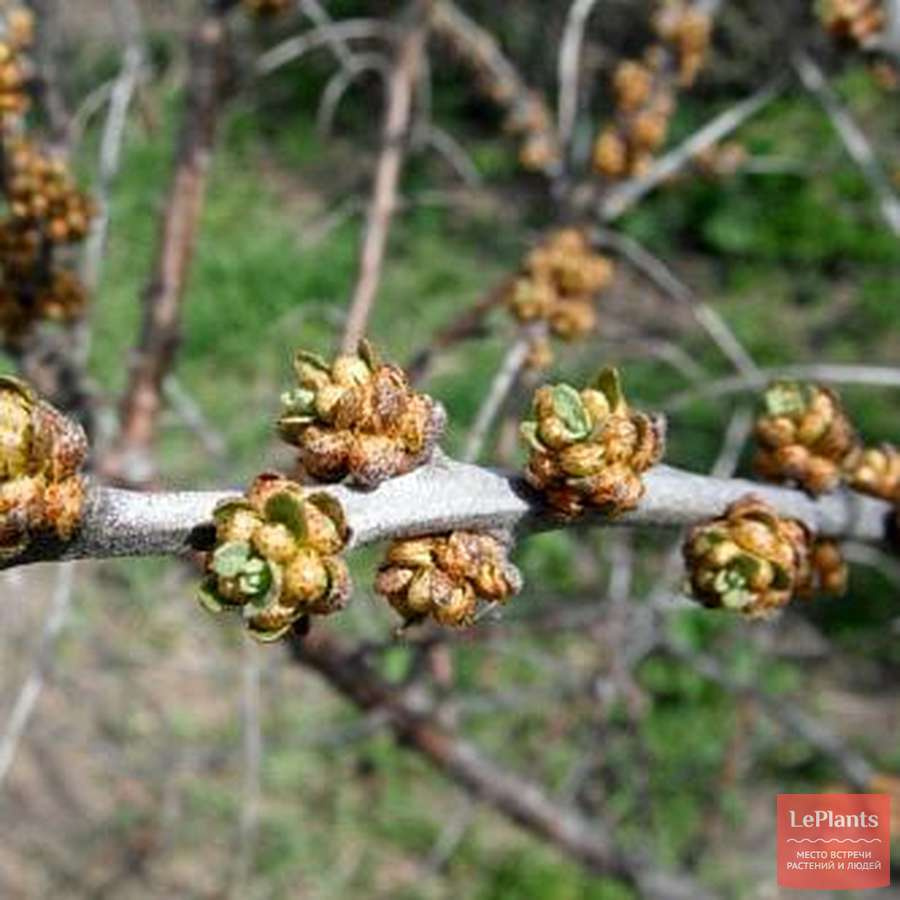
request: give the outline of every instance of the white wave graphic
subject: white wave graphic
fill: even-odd
[[[854,839],[839,839],[835,838],[827,839],[820,838],[814,839],[805,838],[801,839],[788,838],[787,843],[849,843],[882,843],[881,839],[877,838],[869,839],[862,838]]]

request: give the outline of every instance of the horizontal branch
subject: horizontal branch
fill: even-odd
[[[351,529],[351,548],[392,538],[460,529],[478,530],[501,529],[524,533],[562,528],[567,524],[552,515],[518,475],[457,462],[441,455],[429,465],[387,482],[375,491],[366,492],[339,485],[324,487],[342,503]],[[820,535],[876,545],[884,539],[890,506],[885,502],[842,491],[814,500],[802,492],[738,479],[720,479],[659,465],[644,476],[647,491],[638,509],[612,520],[595,516],[593,523],[632,526],[683,527],[717,516],[731,503],[752,491],[784,515],[801,519]],[[47,539],[35,539],[25,553],[2,564],[4,568],[38,561],[133,556],[179,555],[204,547],[209,542],[211,514],[216,504],[238,492],[181,492],[139,493],[92,484],[89,488],[84,523],[77,537],[67,544]]]

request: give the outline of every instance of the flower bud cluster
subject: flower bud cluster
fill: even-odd
[[[843,468],[858,454],[859,443],[856,433],[835,392],[823,386],[786,381],[771,384],[764,396],[765,412],[756,422],[755,433],[759,447],[754,463],[758,475],[772,481],[797,483],[815,496],[832,490],[841,482]]]
[[[602,129],[595,142],[593,153],[593,164],[596,171],[607,178],[639,177],[648,170],[656,153],[665,143],[675,105],[675,97],[672,82],[683,88],[691,86],[704,62],[710,42],[711,18],[684,0],[665,0],[653,21],[659,41],[647,49],[641,60],[623,60],[616,69],[613,78],[616,114],[614,122]]]
[[[612,263],[605,257],[593,251],[584,232],[576,228],[566,228],[552,234],[528,255],[521,272],[511,283],[507,291],[506,302],[514,317],[521,322],[545,321],[552,333],[564,340],[571,341],[583,337],[595,328],[597,320],[593,297],[609,285],[613,274]],[[546,342],[533,345],[529,366],[542,369],[553,361]]]
[[[3,32],[0,36],[0,125],[6,125],[16,120],[28,110],[30,102],[27,90],[30,64],[24,52],[33,41],[34,22],[32,13],[26,7],[15,7],[3,15]]]
[[[439,624],[452,627],[465,627],[474,621],[479,599],[502,604],[521,589],[521,578],[517,569],[508,561],[506,544],[492,534],[456,531],[449,534],[401,540],[392,544],[376,578],[375,588],[403,618],[406,624],[417,623],[430,617]]]
[[[848,571],[836,544],[831,541],[816,541],[806,526],[798,520],[780,517],[768,504],[751,494],[730,505],[723,516],[692,528],[683,548],[692,596],[706,607],[735,610],[751,618],[767,618],[785,606],[795,597],[807,597],[817,592],[844,593]]]
[[[83,479],[79,473],[87,454],[87,440],[81,427],[38,398],[26,384],[10,377],[0,377],[0,559],[19,555],[36,536],[49,535],[68,541],[78,528],[83,512],[85,489]]]
[[[884,444],[878,447],[865,448],[850,457],[845,465],[845,477],[849,486],[855,490],[900,505],[900,451],[895,445]]]
[[[93,202],[76,185],[64,161],[46,155],[33,143],[25,138],[7,144],[5,148],[5,190],[8,201],[11,220],[20,227],[34,229],[51,244],[64,244],[83,240],[87,233],[94,210]]]
[[[0,119],[3,158],[2,189],[7,201],[7,216],[0,224],[0,328],[7,343],[17,345],[37,322],[45,320],[67,322],[82,316],[87,300],[85,290],[74,272],[65,266],[56,264],[57,251],[62,247],[84,240],[94,213],[94,204],[75,184],[65,163],[46,154],[26,136],[19,120],[28,107],[26,63],[21,51],[32,41],[34,24],[32,14],[26,9],[17,7],[6,11],[2,18],[3,36],[0,42]]]
[[[846,41],[863,47],[873,38],[881,33],[886,28],[886,14],[883,0],[825,0],[820,6],[821,21],[828,32],[838,40]]]
[[[518,96],[511,106],[503,127],[510,133],[520,139],[519,153],[518,155],[521,166],[528,171],[541,172],[550,169],[560,162],[560,151],[551,113],[543,97],[535,91],[529,91],[523,95]]]
[[[30,241],[22,241],[23,235],[19,230],[0,224],[0,264],[4,276],[0,283],[0,330],[9,344],[17,344],[30,330],[36,321],[71,322],[81,317],[87,305],[87,294],[81,281],[75,273],[63,268],[51,268],[44,272],[36,252],[28,264],[24,256],[29,252]]]
[[[257,477],[244,499],[224,502],[215,510],[216,544],[206,561],[206,575],[200,590],[200,602],[212,612],[230,609],[241,612],[251,635],[263,642],[278,640],[303,616],[331,614],[345,607],[351,592],[350,572],[339,554],[346,545],[349,532],[340,503],[328,493],[309,491],[281,476],[269,473]]]
[[[429,461],[445,426],[446,416],[442,406],[427,395],[414,392],[404,371],[395,365],[382,363],[367,342],[362,342],[357,354],[339,356],[329,365],[317,356],[304,352],[297,353],[295,370],[299,386],[283,396],[283,411],[277,425],[284,440],[298,448],[299,462],[306,474],[317,481],[334,482],[345,480],[370,489],[389,478],[403,474]]]
[[[679,86],[685,88],[693,85],[704,63],[709,49],[712,30],[712,21],[708,13],[704,12],[686,0],[664,0],[654,19],[654,27],[662,43],[674,52],[677,64]]]
[[[660,419],[630,409],[623,394],[617,371],[607,368],[598,377],[593,385],[580,391],[566,384],[541,387],[536,393],[533,402],[533,418],[522,425],[522,436],[531,450],[524,476],[530,485],[542,494],[549,506],[564,517],[577,517],[587,508],[596,509],[608,515],[615,515],[636,507],[645,489],[640,475],[662,459],[664,451],[664,426]]]

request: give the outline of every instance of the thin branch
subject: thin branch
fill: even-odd
[[[712,306],[700,300],[690,288],[681,281],[663,261],[648,251],[638,242],[627,235],[612,231],[602,230],[595,233],[598,243],[614,248],[658,288],[689,307],[694,317],[723,354],[744,378],[758,378],[759,368],[722,317]]]
[[[675,394],[662,405],[665,412],[675,412],[701,399],[716,398],[739,393],[759,391],[774,379],[789,379],[812,380],[833,384],[856,385],[884,388],[900,388],[900,368],[877,366],[833,364],[802,364],[760,369],[753,376],[737,375],[715,381]]]
[[[387,61],[382,54],[368,53],[360,53],[355,56],[353,64],[336,72],[330,79],[322,93],[316,120],[317,131],[323,135],[328,135],[332,131],[338,107],[345,94],[355,81],[368,72],[377,72],[386,78],[389,67]]]
[[[81,265],[82,280],[90,296],[95,296],[99,286],[110,222],[110,198],[113,182],[119,171],[129,108],[140,78],[144,62],[139,13],[133,2],[118,0],[114,9],[121,9],[122,27],[126,41],[120,71],[112,85],[106,119],[100,143],[98,173],[92,194],[98,209],[86,243]],[[78,358],[81,365],[86,365],[90,351],[91,321],[87,315],[78,325]]]
[[[589,18],[599,0],[573,0],[568,13],[566,24],[560,48],[558,64],[558,85],[557,126],[561,148],[568,148],[573,134],[578,112],[579,79],[582,47],[585,30]]]
[[[454,530],[518,530],[523,533],[567,527],[528,488],[519,475],[459,463],[441,455],[429,465],[384,483],[377,491],[365,492],[338,485],[322,487],[341,502],[351,530],[350,547],[411,535],[439,533]],[[643,475],[647,491],[638,509],[611,520],[600,515],[570,524],[670,527],[686,527],[719,515],[728,505],[751,492],[770,503],[780,514],[804,520],[817,534],[872,544],[882,543],[891,509],[888,503],[842,490],[815,500],[799,491],[737,479],[714,478],[660,465]],[[81,532],[67,545],[48,539],[35,539],[22,555],[2,562],[0,568],[49,560],[183,554],[209,544],[212,511],[220,501],[234,497],[236,492],[139,493],[91,484]]]
[[[396,27],[390,23],[375,19],[348,19],[338,22],[330,23],[285,40],[260,56],[256,61],[255,70],[257,76],[264,76],[272,73],[283,66],[300,58],[310,52],[321,47],[333,46],[335,41],[344,42],[352,40],[379,40],[392,41],[396,35]]]
[[[331,130],[340,101],[352,83],[365,73],[371,71],[380,72],[386,79],[389,67],[388,62],[382,53],[357,53],[352,50],[345,39],[338,37],[335,31],[336,24],[319,0],[297,0],[297,7],[317,28],[323,31],[326,43],[333,55],[340,64],[340,70],[331,78],[323,92],[316,119],[319,134],[328,134]]]
[[[900,237],[900,201],[892,189],[890,182],[878,162],[866,136],[829,85],[821,69],[808,54],[800,52],[795,55],[793,65],[803,85],[821,104],[848,153],[860,170],[877,199],[882,216],[895,237]]]
[[[464,462],[475,462],[480,455],[491,429],[505,402],[518,380],[527,359],[532,340],[531,336],[523,330],[519,336],[509,348],[489,387],[470,432],[463,455]]]
[[[396,56],[387,87],[387,98],[382,139],[383,145],[376,169],[371,202],[361,250],[358,276],[351,300],[342,342],[343,352],[351,352],[365,333],[380,281],[389,232],[396,205],[397,190],[405,156],[405,146],[410,127],[413,94],[424,48],[430,0],[416,0],[409,23],[398,43]]]
[[[475,163],[462,144],[446,130],[434,125],[429,125],[425,130],[425,141],[444,158],[453,170],[467,187],[479,187],[482,183],[482,177]]]
[[[73,564],[65,563],[59,570],[48,617],[46,621],[28,674],[19,691],[0,741],[0,788],[5,781],[14,761],[20,741],[35,710],[52,663],[57,639],[67,620],[71,603],[73,583]]]
[[[434,32],[448,41],[464,61],[473,66],[479,75],[489,73],[491,79],[497,86],[496,95],[504,105],[513,108],[535,96],[532,90],[511,61],[502,51],[494,36],[450,0],[436,0],[432,25]]]
[[[484,321],[488,314],[502,304],[507,294],[510,279],[505,279],[481,297],[474,305],[465,309],[453,320],[435,333],[424,348],[414,356],[406,367],[413,383],[419,383],[425,379],[438,353],[459,342],[484,334],[485,330]]]
[[[297,6],[300,12],[304,15],[317,27],[326,30],[326,41],[334,56],[341,64],[342,68],[347,69],[354,68],[354,56],[344,40],[336,36],[334,30],[334,21],[319,0],[297,0]]]
[[[114,8],[124,7],[120,13],[125,44],[120,71],[111,86],[107,116],[100,143],[98,171],[92,194],[99,209],[86,245],[82,266],[82,278],[89,292],[94,293],[98,287],[110,216],[109,203],[112,184],[119,170],[125,129],[129,108],[139,80],[144,60],[139,13],[133,2],[118,0]]]
[[[57,149],[65,148],[69,140],[69,130],[71,123],[71,116],[61,82],[58,61],[60,46],[60,24],[59,19],[62,0],[28,0],[37,22],[35,54],[38,63],[39,77],[39,92],[49,125],[51,143]]]
[[[645,196],[680,170],[700,153],[712,146],[737,129],[779,95],[785,83],[784,77],[779,77],[763,87],[746,99],[725,111],[700,129],[676,148],[656,160],[646,174],[626,181],[610,189],[604,196],[597,214],[602,222],[609,223],[619,218]]]
[[[887,25],[880,36],[879,47],[882,51],[900,60],[900,0],[884,0],[885,7],[887,12]]]
[[[508,112],[512,122],[521,116],[530,120],[541,119],[540,127],[534,120],[534,128],[539,127],[547,141],[555,147],[558,141],[553,114],[540,90],[532,88],[504,52],[493,34],[472,18],[451,0],[435,0],[432,26],[434,33],[445,41],[463,64],[472,71],[482,92],[497,105]],[[542,171],[555,178],[559,173],[560,165],[554,160],[548,162]]]
[[[124,483],[143,480],[153,468],[149,459],[162,406],[162,385],[173,365],[179,340],[181,309],[205,196],[218,122],[225,97],[226,62],[228,49],[228,33],[224,14],[210,13],[203,17],[193,32],[190,43],[190,75],[182,118],[176,162],[162,227],[158,252],[143,301],[144,314],[139,343],[131,366],[129,382],[121,403],[121,427],[119,437],[102,467],[107,476]]]
[[[709,897],[703,888],[684,876],[658,869],[646,852],[620,849],[603,823],[589,820],[547,795],[539,785],[511,772],[507,764],[500,766],[441,724],[435,705],[414,701],[403,691],[384,681],[360,654],[319,628],[313,634],[292,640],[290,648],[296,661],[318,672],[331,686],[364,711],[382,710],[399,741],[421,755],[479,802],[491,807],[521,827],[548,842],[589,869],[619,877],[635,885],[642,897],[670,900]]]
[[[69,144],[76,149],[81,143],[84,133],[93,117],[98,114],[110,100],[119,75],[100,83],[86,94],[75,110],[69,130]]]
[[[163,387],[166,400],[184,424],[200,441],[206,453],[216,459],[223,459],[227,456],[228,444],[222,433],[215,428],[197,402],[173,374],[165,379]]]

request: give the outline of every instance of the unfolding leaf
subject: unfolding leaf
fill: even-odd
[[[283,491],[272,495],[266,502],[265,511],[266,518],[270,521],[284,524],[298,540],[303,538],[306,532],[303,511],[303,498],[292,492]]]
[[[359,356],[373,372],[381,366],[381,360],[377,351],[371,343],[366,338],[359,341],[357,352]]]
[[[590,419],[585,408],[578,391],[569,385],[561,384],[553,387],[553,408],[554,412],[574,439],[584,438],[589,434],[591,427]]]
[[[221,577],[229,578],[238,576],[242,571],[250,558],[251,550],[250,545],[245,542],[228,542],[219,547],[212,556],[211,570]]]
[[[337,529],[340,536],[343,541],[349,540],[350,530],[342,505],[334,496],[323,491],[312,494],[306,498],[308,502],[314,505],[330,519]]]
[[[610,408],[613,412],[619,411],[625,401],[621,383],[621,379],[617,369],[610,367],[606,367],[596,376],[594,384],[597,390],[604,394],[609,404]]]
[[[201,605],[208,611],[213,613],[217,613],[222,611],[225,605],[216,592],[214,578],[207,578],[201,584],[198,590],[197,598]]]

